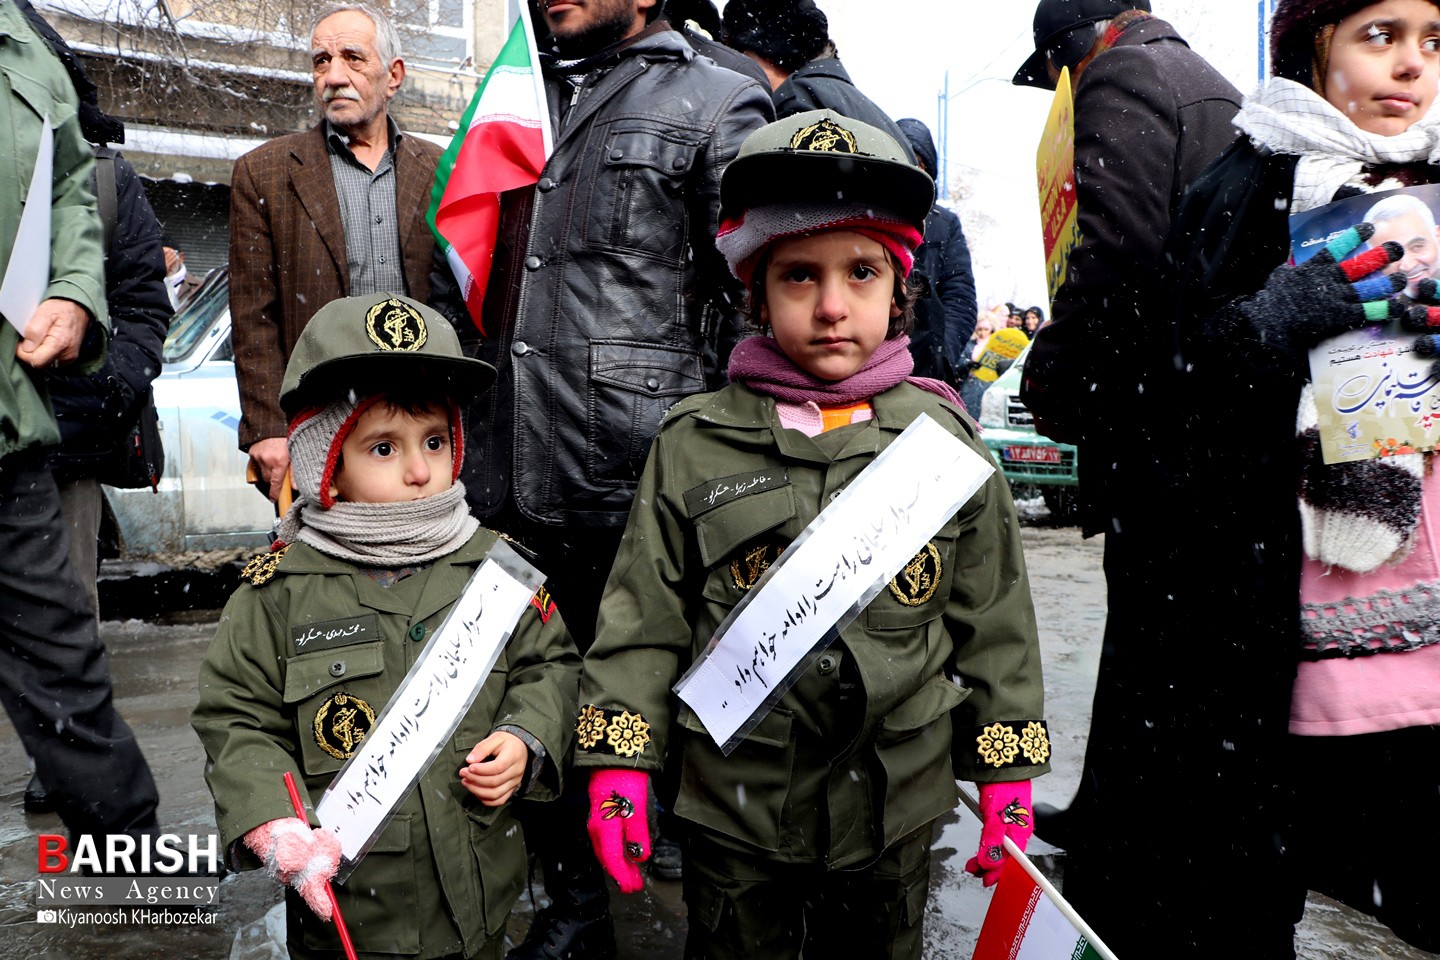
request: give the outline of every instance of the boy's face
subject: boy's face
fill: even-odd
[[[364,411],[341,446],[341,460],[336,470],[330,491],[331,496],[340,501],[363,503],[385,503],[415,500],[435,495],[449,488],[453,481],[453,458],[448,411],[438,405],[429,405],[415,415],[393,408],[381,400]]]
[[[1440,72],[1440,11],[1431,0],[1383,0],[1365,7],[1339,22],[1335,28],[1324,80],[1324,98],[1349,118],[1358,128],[1377,135],[1392,136],[1403,132],[1427,113],[1436,96]]]
[[[822,380],[839,381],[860,370],[886,338],[891,319],[901,314],[894,300],[895,275],[884,248],[877,242],[853,231],[835,230],[776,240],[765,270],[765,300],[758,315],[785,354],[800,368]]]

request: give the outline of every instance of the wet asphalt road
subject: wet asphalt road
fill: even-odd
[[[282,957],[278,888],[260,872],[226,877],[212,922],[201,925],[153,926],[122,923],[70,928],[35,922],[36,835],[62,832],[57,817],[25,815],[20,802],[28,776],[22,751],[9,721],[0,718],[0,960],[139,960],[145,958],[209,958],[259,960]],[[105,621],[101,632],[111,652],[119,708],[136,731],[161,788],[160,822],[169,833],[212,833],[212,806],[202,778],[203,753],[186,720],[196,698],[196,674],[213,629],[215,611],[198,611],[150,620]],[[1036,781],[1036,800],[1064,805],[1078,780],[1104,608],[1100,542],[1081,541],[1077,529],[1044,526],[1042,506],[1034,508],[1042,518],[1024,532],[1042,638],[1049,716],[1055,748],[1055,772]],[[937,823],[930,898],[926,918],[926,956],[948,960],[969,960],[990,894],[960,869],[977,844],[978,829],[968,813],[958,812]],[[1404,945],[1375,923],[1338,905],[1315,898],[1297,940],[1303,960],[1419,960],[1431,956]],[[680,958],[685,925],[678,881],[651,881],[643,893],[614,900],[623,958]],[[510,923],[512,937],[522,936],[534,911],[527,898],[518,905]],[[1063,867],[1063,857],[1039,859],[1053,871]],[[134,604],[144,581],[136,580],[127,601]],[[1054,852],[1036,840],[1031,853]]]

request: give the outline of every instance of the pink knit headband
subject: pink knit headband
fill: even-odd
[[[765,249],[778,239],[828,230],[850,230],[877,241],[900,262],[903,277],[908,275],[913,265],[915,251],[923,240],[920,231],[893,214],[864,205],[839,203],[829,207],[807,203],[763,205],[744,211],[740,219],[722,219],[715,246],[726,259],[732,273],[748,287],[751,283],[755,267]]]

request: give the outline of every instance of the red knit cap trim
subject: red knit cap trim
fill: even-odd
[[[334,475],[341,453],[343,442],[353,430],[360,416],[383,398],[383,394],[375,394],[363,399],[340,426],[329,448],[319,485],[320,508],[329,509],[335,505],[336,501],[330,491]]]
[[[449,402],[449,418],[451,434],[452,452],[452,483],[459,481],[464,457],[464,440],[463,421],[460,408],[457,402],[451,398]]]

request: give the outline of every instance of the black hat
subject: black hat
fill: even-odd
[[[415,382],[441,386],[448,395],[462,404],[490,387],[497,373],[492,365],[463,355],[457,334],[449,322],[433,309],[410,298],[387,293],[337,299],[320,308],[306,325],[290,357],[281,386],[280,405],[288,416],[354,393],[361,396],[376,393],[407,378]]]
[[[1093,46],[1095,38],[1092,29],[1083,29],[1096,22],[1111,19],[1132,9],[1150,12],[1150,0],[1040,0],[1034,15],[1033,28],[1035,50],[1020,67],[1011,82],[1016,85],[1027,85],[1054,90],[1054,85],[1048,77],[1047,60],[1052,60],[1058,65],[1074,67]]]
[[[827,16],[810,0],[728,0],[723,11],[723,43],[743,53],[752,52],[780,69],[792,72],[820,55],[829,41]]]

